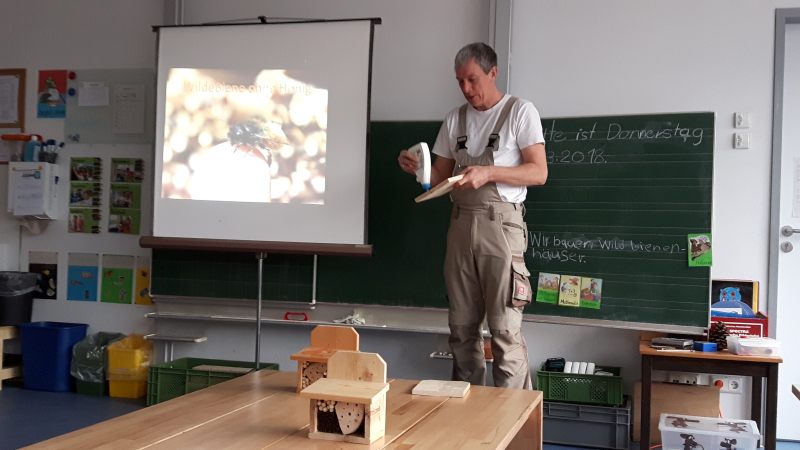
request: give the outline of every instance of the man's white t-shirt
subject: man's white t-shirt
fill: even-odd
[[[512,167],[518,166],[522,161],[520,150],[532,145],[545,142],[539,113],[531,101],[518,99],[511,109],[508,119],[500,131],[498,149],[494,154],[494,162],[495,166]],[[467,108],[465,129],[468,138],[466,143],[468,154],[475,157],[480,155],[486,148],[488,140],[503,107],[511,96],[507,94],[496,105],[485,111],[478,111],[469,104]],[[458,134],[458,107],[448,113],[440,130],[432,150],[435,155],[455,160]],[[526,199],[527,187],[496,183],[498,193],[505,202],[520,203]]]

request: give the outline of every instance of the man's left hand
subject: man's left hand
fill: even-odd
[[[490,181],[492,170],[492,166],[469,166],[461,173],[465,176],[455,186],[456,189],[478,189]]]

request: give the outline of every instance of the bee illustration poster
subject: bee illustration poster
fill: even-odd
[[[101,301],[108,303],[130,304],[132,301],[132,292],[134,284],[134,257],[121,255],[103,255],[103,262],[101,284]]]
[[[57,299],[58,252],[47,252],[29,251],[29,258],[28,271],[39,274],[39,280],[38,285],[40,292],[36,294],[36,298],[49,299]]]
[[[150,258],[145,256],[141,256],[137,258],[137,263],[135,287],[135,303],[141,305],[151,305],[153,304],[149,289],[150,289]]]
[[[580,291],[581,277],[569,275],[561,275],[560,280],[560,289],[558,302],[559,306],[576,307],[580,307]]]
[[[37,118],[65,118],[66,114],[66,106],[67,70],[40,70],[37,89]]]
[[[699,234],[689,234],[688,237],[689,250],[688,257],[688,263],[689,267],[710,267],[712,264],[712,242],[711,233],[701,233]]]
[[[556,274],[540,272],[538,279],[538,284],[536,296],[536,301],[541,303],[558,304],[560,275]]]
[[[71,253],[68,256],[68,263],[67,300],[80,301],[97,301],[98,296],[99,254]]]
[[[325,79],[300,70],[237,70],[202,68],[171,68],[167,74],[166,109],[166,123],[188,122],[199,126],[180,126],[164,127],[163,150],[156,153],[163,155],[163,180],[160,198],[265,203],[325,204],[327,133],[329,97]]]
[[[603,280],[598,278],[582,277],[581,280],[580,303],[581,308],[600,309],[602,294],[602,284]]]

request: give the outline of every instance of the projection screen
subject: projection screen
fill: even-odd
[[[364,245],[366,241],[367,138],[373,22],[360,20],[267,24],[160,27],[158,39],[157,108],[153,235],[157,237]]]

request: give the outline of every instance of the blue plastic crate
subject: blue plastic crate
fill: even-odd
[[[28,389],[51,391],[72,391],[72,379],[70,372],[73,345],[85,337],[88,324],[53,322],[33,322],[19,325],[23,363],[23,377],[24,387]]]

